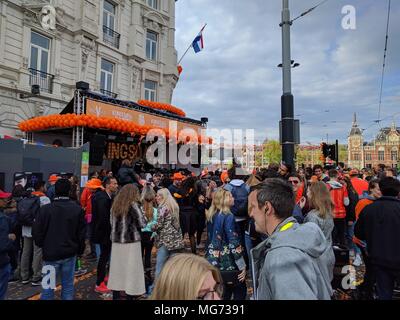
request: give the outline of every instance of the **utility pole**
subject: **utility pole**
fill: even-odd
[[[284,162],[294,167],[295,146],[294,137],[294,98],[291,91],[291,70],[292,66],[290,40],[290,28],[292,23],[290,19],[289,0],[283,0],[282,21],[280,25],[282,28],[282,54],[283,62],[282,60],[283,80],[283,94],[281,98],[282,133],[282,157]]]

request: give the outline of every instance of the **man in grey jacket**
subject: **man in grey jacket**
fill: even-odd
[[[290,185],[282,179],[268,179],[263,183],[252,188],[249,198],[249,208],[250,216],[254,218],[257,231],[268,236],[269,238],[251,251],[252,269],[254,284],[254,299],[259,300],[330,300],[333,293],[328,270],[329,264],[324,253],[330,249],[325,237],[320,229],[316,224],[310,223],[299,225],[292,216],[294,204],[294,194]]]

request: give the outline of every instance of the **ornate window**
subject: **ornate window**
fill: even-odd
[[[146,42],[146,55],[147,59],[155,61],[157,58],[157,48],[158,36],[155,32],[149,31],[147,31]]]
[[[145,82],[145,100],[154,101],[156,101],[157,97],[157,83],[153,81],[147,80]]]

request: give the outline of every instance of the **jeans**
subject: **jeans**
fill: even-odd
[[[61,300],[74,300],[74,274],[75,270],[76,256],[70,258],[62,260],[48,262],[44,261],[44,267],[49,265],[54,267],[56,272],[56,278],[59,274],[61,277],[61,284],[62,288],[61,293]],[[54,289],[42,289],[41,300],[54,300]],[[47,277],[44,273],[42,277]]]
[[[100,244],[100,257],[98,261],[97,274],[97,278],[96,285],[99,286],[104,280],[106,276],[107,270],[107,263],[109,262],[111,254],[111,250],[112,244],[110,240],[109,242],[108,242],[104,244]]]
[[[241,301],[246,300],[247,292],[246,282],[243,282],[238,285],[233,287],[231,286],[224,286],[223,299],[224,300],[232,300],[232,294],[233,296],[233,300],[237,301]]]
[[[99,261],[101,252],[100,245],[101,244],[95,244],[95,253],[97,258],[97,262]]]
[[[377,288],[378,300],[393,300],[393,293],[395,281],[399,278],[400,274],[400,270],[391,269],[379,266],[374,266]]]
[[[347,245],[350,250],[352,249],[354,250],[356,254],[360,255],[361,254],[361,250],[354,244],[353,240],[355,223],[354,222],[351,226],[347,225],[347,230],[346,235]]]
[[[155,278],[158,278],[159,274],[160,274],[165,263],[168,259],[170,255],[170,253],[166,247],[165,246],[161,246],[158,250],[157,252],[156,263]]]
[[[22,254],[21,259],[21,276],[22,280],[29,280],[30,278],[31,257],[33,251],[33,258],[32,263],[33,275],[32,282],[36,282],[41,280],[42,262],[42,249],[36,246],[32,237],[24,237],[24,241]]]
[[[8,264],[0,268],[0,300],[4,300],[5,298],[8,287],[8,283],[10,276],[11,270],[11,266],[12,265]]]

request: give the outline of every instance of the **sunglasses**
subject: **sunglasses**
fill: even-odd
[[[300,183],[298,180],[289,180],[289,182],[296,185]]]

